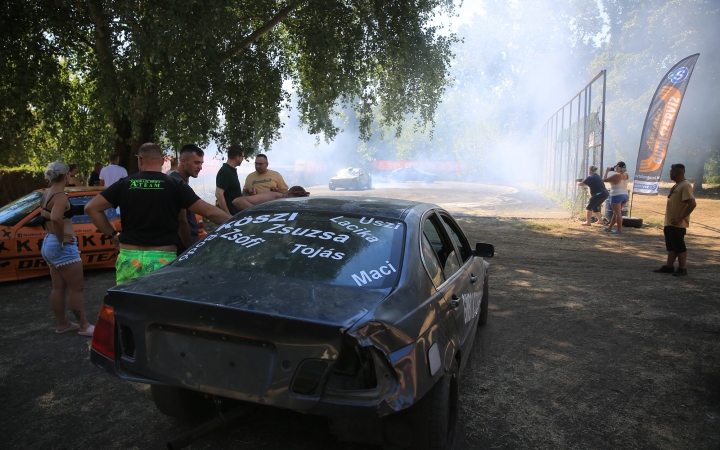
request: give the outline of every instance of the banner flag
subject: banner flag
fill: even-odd
[[[700,53],[684,58],[673,66],[661,81],[651,101],[641,136],[641,140],[633,185],[633,194],[657,195],[660,177],[667,153],[671,136],[689,80]]]

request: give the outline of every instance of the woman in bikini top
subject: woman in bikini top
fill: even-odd
[[[53,187],[44,193],[41,205],[41,209],[40,213],[43,218],[43,225],[46,231],[50,234],[55,234],[58,238],[58,242],[69,243],[74,242],[75,234],[71,219],[76,213],[76,209],[74,205],[70,204],[69,200],[64,191],[57,191],[53,192]],[[61,208],[64,208],[63,217],[63,239],[61,240],[59,234],[59,229],[57,234],[51,218],[52,210],[56,205]],[[60,193],[61,197],[55,197]]]
[[[49,268],[53,287],[50,297],[51,306],[57,322],[56,333],[76,332],[80,335],[91,337],[94,332],[94,326],[89,323],[85,313],[83,293],[84,289],[83,268],[71,219],[75,214],[75,210],[64,191],[69,175],[68,166],[61,162],[50,163],[45,172],[46,179],[51,182],[51,187],[45,192],[41,201],[40,215],[44,218],[44,225],[47,232],[42,245],[41,253]],[[66,291],[68,303],[78,323],[66,319]]]

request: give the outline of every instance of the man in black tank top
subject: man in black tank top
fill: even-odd
[[[121,179],[103,191],[86,205],[85,210],[95,226],[120,246],[120,252],[116,264],[116,279],[118,284],[122,283],[155,270],[171,262],[176,256],[180,214],[182,209],[186,209],[219,224],[230,218],[228,214],[216,207],[201,200],[185,182],[162,173],[163,155],[159,145],[152,143],[146,143],[141,146],[137,155],[140,172]],[[120,206],[122,233],[118,233],[112,226],[103,212],[107,208]]]

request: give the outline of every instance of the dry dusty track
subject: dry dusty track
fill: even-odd
[[[490,316],[488,325],[478,334],[471,360],[462,380],[461,421],[458,449],[506,448],[597,449],[613,448],[712,449],[720,447],[720,270],[720,233],[701,227],[690,230],[690,277],[679,279],[650,272],[663,261],[662,231],[655,226],[631,231],[621,236],[608,236],[598,228],[587,229],[559,215],[564,213],[530,192],[502,187],[478,187],[473,191],[439,188],[439,184],[400,190],[382,187],[371,193],[443,203],[461,215],[494,216],[499,218],[463,218],[460,222],[472,241],[495,243],[497,254],[491,262]],[[94,368],[87,359],[89,339],[73,335],[55,335],[49,303],[50,278],[0,284],[0,438],[4,448],[35,449],[127,448],[162,449],[168,440],[189,427],[157,412],[145,387],[119,381]],[[192,445],[191,449],[368,449],[364,445],[337,443],[321,418],[261,407],[247,420]],[[113,284],[113,271],[86,272],[86,303],[90,316],[96,316],[105,289]],[[707,225],[718,224],[718,201],[702,201],[697,220]],[[641,202],[646,211],[662,210],[662,199],[652,197]],[[520,220],[513,217],[531,217],[545,207],[553,220]],[[486,204],[494,188],[498,195],[521,202]],[[332,195],[364,195],[368,192],[336,191]],[[483,204],[474,210],[461,204],[465,202]],[[322,193],[320,188],[312,188],[313,195]]]

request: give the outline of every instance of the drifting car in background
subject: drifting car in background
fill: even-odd
[[[421,171],[415,168],[411,167],[403,167],[405,168],[400,168],[393,171],[389,174],[389,178],[394,181],[398,182],[417,181],[428,183],[432,183],[436,181],[437,175],[430,173]]]
[[[91,347],[91,362],[123,380],[150,384],[155,405],[165,414],[183,419],[212,409],[217,402],[251,402],[331,417],[331,430],[341,439],[423,449],[450,449],[454,444],[459,404],[459,382],[472,347],[477,327],[486,323],[488,314],[488,264],[483,258],[495,253],[491,244],[477,244],[474,251],[451,214],[434,205],[399,200],[320,197],[278,200],[257,205],[234,216],[166,267],[110,289],[101,308]]]
[[[363,169],[350,167],[339,171],[335,176],[330,179],[329,184],[329,189],[334,190],[337,188],[353,189],[357,190],[366,189],[372,189],[372,177]]]

